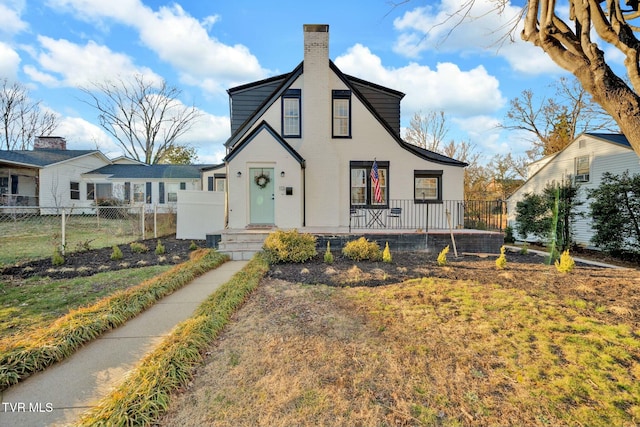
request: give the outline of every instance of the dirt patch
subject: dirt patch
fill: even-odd
[[[164,254],[155,254],[158,239],[149,239],[138,241],[149,249],[144,252],[134,252],[128,244],[118,245],[123,255],[122,259],[112,261],[111,256],[113,250],[111,247],[94,249],[66,254],[64,264],[55,267],[50,258],[42,259],[2,268],[0,272],[0,276],[24,279],[33,276],[50,277],[56,279],[67,279],[82,276],[88,276],[103,272],[156,265],[179,264],[189,259],[191,240],[183,240],[177,239],[173,236],[159,238],[165,249]],[[200,247],[204,247],[205,241],[194,241]]]
[[[355,262],[335,252],[333,264],[325,264],[321,253],[306,263],[296,264],[280,264],[272,266],[266,277],[294,283],[309,284],[323,284],[331,286],[379,286],[402,282],[410,279],[429,278],[439,278],[451,280],[469,280],[484,284],[495,284],[505,288],[519,289],[535,294],[548,292],[564,300],[581,300],[600,308],[595,315],[604,320],[612,322],[623,321],[640,325],[640,271],[631,268],[617,269],[595,267],[580,263],[576,263],[576,269],[570,274],[559,273],[553,265],[545,265],[545,257],[531,253],[507,252],[507,267],[503,270],[496,269],[496,255],[465,255],[457,258],[449,254],[447,266],[439,266],[436,261],[437,255],[424,252],[396,252],[391,263],[365,261]]]

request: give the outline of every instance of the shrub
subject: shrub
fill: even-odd
[[[133,242],[130,244],[130,248],[133,253],[143,253],[148,251],[149,249],[145,244],[138,242]]]
[[[316,247],[316,237],[306,233],[300,233],[296,230],[287,231],[279,230],[268,235],[263,244],[263,248],[267,261],[271,264],[286,262],[304,262],[312,258],[317,254]]]
[[[158,240],[157,243],[155,250],[155,254],[157,255],[161,255],[165,253],[166,251],[165,247],[162,244],[160,240]]]
[[[447,245],[439,254],[437,258],[437,262],[439,266],[443,266],[447,264],[447,255],[449,251],[449,246]]]
[[[116,245],[114,245],[112,249],[112,252],[110,258],[112,260],[119,260],[123,258],[123,254],[120,248]]]
[[[565,250],[561,255],[559,260],[556,260],[555,265],[557,270],[562,273],[566,273],[570,272],[574,269],[575,265],[575,260],[569,255],[569,250]]]
[[[189,249],[191,251],[198,249],[198,247],[194,241],[192,240],[190,244]]]
[[[364,237],[360,237],[359,239],[348,242],[343,249],[342,252],[345,256],[355,261],[368,260],[372,260],[376,261],[381,259],[381,253],[378,243],[369,241]]]
[[[390,248],[389,247],[388,242],[386,242],[385,248],[383,252],[382,257],[383,262],[390,263],[392,262],[392,256],[390,252]]]
[[[507,226],[505,229],[504,242],[507,243],[511,244],[515,243],[514,231],[512,226]]]
[[[58,247],[57,246],[54,250],[51,260],[54,266],[58,266],[63,265],[65,260]]]
[[[500,255],[496,260],[496,267],[501,270],[506,268],[507,262],[506,256],[505,251],[506,253],[506,249],[503,245],[500,249]]]
[[[324,254],[324,262],[328,264],[330,264],[334,262],[334,258],[333,255],[330,250],[330,243],[328,240],[326,250]]]
[[[527,255],[528,253],[528,243],[526,242],[524,242],[520,250],[520,254],[523,255]]]

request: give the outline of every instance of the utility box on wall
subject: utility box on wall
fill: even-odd
[[[286,195],[293,195],[293,188],[291,187],[286,187],[285,192]]]

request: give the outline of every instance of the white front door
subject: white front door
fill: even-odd
[[[274,199],[274,168],[249,168],[250,184],[250,224],[274,224],[274,208],[275,204]]]

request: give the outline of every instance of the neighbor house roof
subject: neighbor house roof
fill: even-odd
[[[182,165],[160,164],[149,165],[123,164],[111,164],[84,174],[85,175],[107,175],[112,179],[160,179],[164,178],[169,179],[199,179],[201,175],[201,170],[211,165]]]
[[[104,157],[105,161],[110,162],[100,151],[94,150],[70,150],[48,149],[39,149],[35,150],[0,150],[0,162],[5,163],[9,163],[17,165],[40,168],[63,162],[85,156],[98,154],[99,156]]]
[[[591,132],[587,132],[582,135],[587,135],[604,140],[608,142],[613,143],[627,147],[631,149],[631,146],[625,135],[618,133],[603,133]]]

